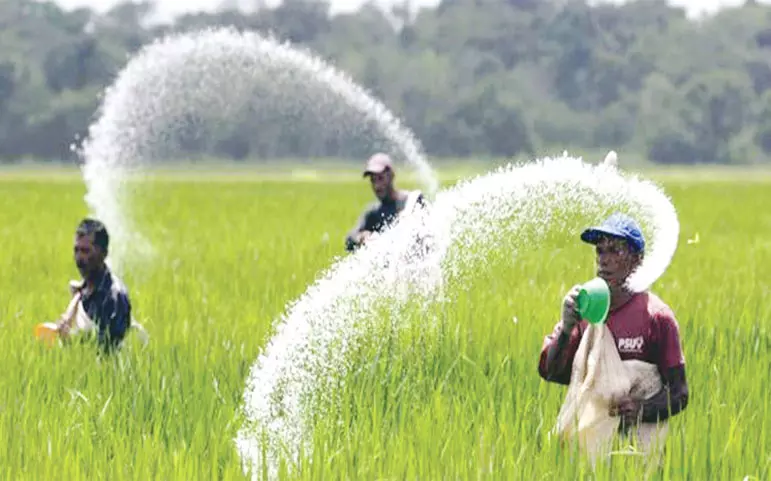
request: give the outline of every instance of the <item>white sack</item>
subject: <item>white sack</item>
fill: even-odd
[[[656,365],[636,360],[622,361],[614,343],[612,334],[607,325],[589,325],[583,336],[573,362],[571,379],[565,401],[558,416],[556,431],[562,442],[578,442],[580,452],[588,456],[593,466],[599,457],[608,455],[617,436],[620,417],[608,415],[612,402],[626,395],[639,400],[645,400],[656,394],[663,387]],[[644,455],[660,454],[668,431],[668,424],[664,421],[657,424],[639,422],[629,441]]]

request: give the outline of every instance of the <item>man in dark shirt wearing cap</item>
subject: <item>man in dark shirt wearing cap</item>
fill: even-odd
[[[86,218],[82,221],[76,230],[74,248],[74,260],[82,278],[82,282],[71,284],[73,294],[78,295],[83,309],[97,329],[97,339],[99,345],[106,353],[120,346],[131,324],[131,303],[126,288],[121,281],[104,262],[108,254],[109,236],[105,226],[100,221]],[[70,321],[64,319],[58,323],[60,335],[66,339],[70,329]]]
[[[625,286],[626,279],[641,264],[645,248],[645,240],[637,223],[628,216],[617,213],[611,216],[600,226],[585,230],[580,237],[583,241],[596,246],[597,264],[597,275],[607,282],[611,291],[611,306],[606,322],[622,360],[636,359],[657,365],[664,387],[658,394],[644,402],[626,397],[611,407],[610,415],[620,417],[619,429],[624,432],[639,421],[643,423],[655,423],[675,415],[685,409],[689,395],[685,371],[685,362],[679,334],[679,327],[672,309],[652,292],[630,292]],[[576,299],[580,287],[574,286],[563,300],[562,319],[544,340],[539,361],[539,374],[544,380],[566,385],[570,383],[573,360],[588,322],[580,320],[576,308]]]
[[[389,156],[383,153],[378,153],[369,158],[362,176],[369,177],[374,192],[379,201],[368,206],[357,222],[356,226],[350,231],[345,240],[346,250],[350,252],[364,245],[373,233],[381,233],[404,210],[412,195],[416,204],[425,205],[425,200],[422,194],[418,192],[409,192],[396,189],[394,185],[395,174],[392,161]]]

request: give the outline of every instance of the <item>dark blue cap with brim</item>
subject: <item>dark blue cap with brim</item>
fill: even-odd
[[[635,220],[628,216],[620,213],[615,213],[609,217],[600,225],[585,230],[581,235],[581,240],[591,244],[596,244],[602,236],[610,236],[627,240],[635,251],[640,252],[644,252],[645,248],[645,239],[639,226]]]

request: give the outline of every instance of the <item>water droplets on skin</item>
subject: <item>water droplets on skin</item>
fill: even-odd
[[[665,272],[677,247],[680,226],[672,203],[654,184],[619,172],[611,162],[594,167],[578,159],[565,156],[517,166],[511,165],[439,192],[431,206],[400,219],[392,228],[357,253],[342,259],[290,306],[276,327],[276,332],[251,370],[244,397],[244,408],[247,420],[236,441],[247,469],[266,470],[275,476],[279,457],[295,463],[301,450],[310,455],[311,414],[336,405],[333,384],[352,368],[348,355],[367,334],[367,324],[379,306],[389,305],[395,313],[407,302],[442,302],[454,294],[445,287],[451,284],[456,291],[464,286],[464,273],[474,269],[499,247],[497,240],[507,236],[508,242],[523,250],[548,232],[575,237],[584,225],[570,220],[573,214],[600,220],[611,211],[619,210],[637,217],[649,240],[648,252],[641,266],[628,280],[628,286],[635,291],[645,290]],[[392,328],[401,328],[395,316]]]
[[[83,174],[88,192],[85,199],[93,215],[105,222],[114,239],[111,258],[118,265],[135,264],[153,253],[152,247],[129,217],[129,175],[141,174],[148,163],[169,158],[200,147],[237,129],[248,119],[263,130],[257,133],[268,136],[301,131],[306,139],[312,134],[318,145],[357,146],[366,157],[377,151],[389,152],[397,161],[407,162],[416,169],[427,195],[432,196],[439,186],[430,166],[423,157],[419,143],[383,105],[345,75],[310,53],[253,33],[242,33],[225,28],[176,35],[160,39],[144,48],[132,58],[105,94],[99,120],[92,127],[80,153],[84,160]]]

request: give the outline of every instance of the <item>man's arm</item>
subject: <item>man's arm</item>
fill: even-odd
[[[77,289],[73,288],[72,282],[70,285],[70,290],[73,295],[67,307],[57,322],[57,328],[61,336],[66,339],[72,326],[75,321],[75,319],[81,298],[81,294]]]
[[[539,373],[542,378],[547,381],[567,385],[570,383],[573,359],[578,348],[581,337],[581,330],[580,326],[576,325],[569,331],[564,328],[562,320],[555,327],[552,333],[545,338],[541,352],[539,362]]]
[[[685,369],[685,361],[680,340],[678,324],[672,312],[666,311],[657,315],[655,319],[656,327],[657,359],[656,360],[664,386],[661,391],[641,404],[643,422],[651,422],[662,421],[683,411],[688,403],[689,393]]]
[[[359,234],[364,231],[368,230],[369,217],[373,210],[370,206],[359,217],[354,228],[350,230],[345,239],[345,246],[347,251],[350,252],[354,251],[360,244]]]
[[[681,412],[686,408],[688,401],[688,387],[685,372],[685,366],[681,365],[673,368],[670,368],[664,376],[664,388],[656,395],[642,403],[642,422],[651,423],[665,420]]]
[[[582,332],[576,307],[576,301],[580,288],[576,284],[563,299],[561,320],[555,327],[551,335],[545,338],[541,353],[539,365],[539,373],[545,380],[567,385],[570,381],[572,370],[573,359],[580,344]]]

